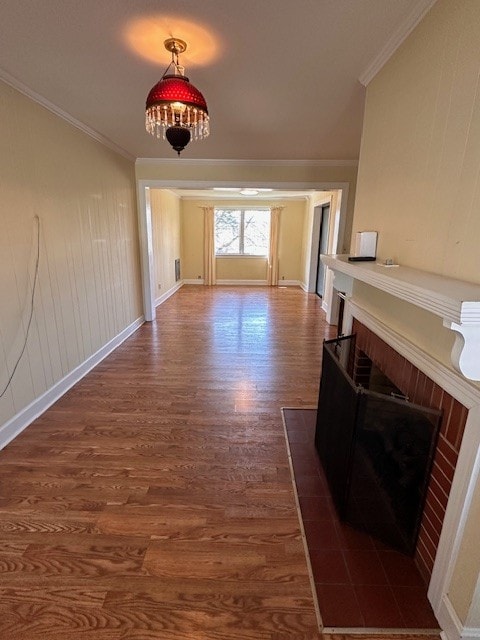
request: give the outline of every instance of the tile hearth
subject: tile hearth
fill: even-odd
[[[426,595],[427,587],[415,565],[413,559],[389,548],[369,535],[355,530],[340,521],[337,516],[314,444],[316,409],[283,409],[301,512],[321,616],[325,627],[385,628],[438,630],[438,625]]]

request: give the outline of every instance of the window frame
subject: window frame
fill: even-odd
[[[267,246],[265,254],[256,254],[244,253],[244,222],[245,212],[252,211],[257,212],[268,212],[270,216],[269,222],[271,222],[271,213],[272,209],[270,206],[256,207],[243,205],[239,206],[214,207],[214,234],[215,236],[216,215],[217,211],[236,211],[240,212],[240,230],[239,245],[240,253],[218,253],[215,245],[215,258],[244,258],[249,259],[253,258],[264,259],[268,259],[269,248]],[[270,235],[270,227],[269,229],[269,237]]]

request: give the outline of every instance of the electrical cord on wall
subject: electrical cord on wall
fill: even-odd
[[[4,396],[10,385],[25,351],[27,345],[29,334],[34,312],[34,300],[38,279],[40,251],[40,220],[38,215],[34,215],[34,219],[36,223],[37,232],[36,255],[34,277],[30,302],[30,311],[24,341],[22,348],[6,384],[0,393],[0,399]]]

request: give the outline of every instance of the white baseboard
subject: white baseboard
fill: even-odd
[[[308,286],[307,284],[303,282],[299,282],[299,286],[302,288],[304,292],[308,293]]]
[[[155,303],[155,307],[159,306],[159,305],[165,301],[176,292],[181,288],[184,282],[180,281],[173,286],[173,287],[157,298],[156,297]]]
[[[268,281],[264,280],[243,280],[237,279],[233,280],[227,279],[223,279],[221,280],[217,280],[216,283],[218,285],[229,285],[262,286],[266,286]]]
[[[216,285],[221,285],[230,286],[234,285],[247,286],[267,286],[267,280],[251,280],[229,279],[220,279],[216,281]],[[278,286],[300,286],[305,292],[307,290],[304,284],[297,280],[278,280]],[[204,285],[204,280],[202,279],[183,279],[182,284]],[[169,296],[177,290],[177,289],[168,292]],[[156,305],[161,303],[156,301]]]
[[[141,326],[144,322],[144,317],[142,316],[128,326],[121,332],[55,384],[49,389],[5,423],[0,426],[0,449],[3,448],[64,394]]]

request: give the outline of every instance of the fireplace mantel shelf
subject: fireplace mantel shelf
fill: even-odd
[[[322,262],[337,274],[344,274],[341,283],[334,281],[335,289],[343,290],[356,279],[443,318],[444,326],[456,332],[456,339],[452,352],[452,364],[466,377],[473,380],[480,380],[480,285],[466,282],[402,266],[389,267],[373,262],[349,262],[347,255],[321,255]]]

